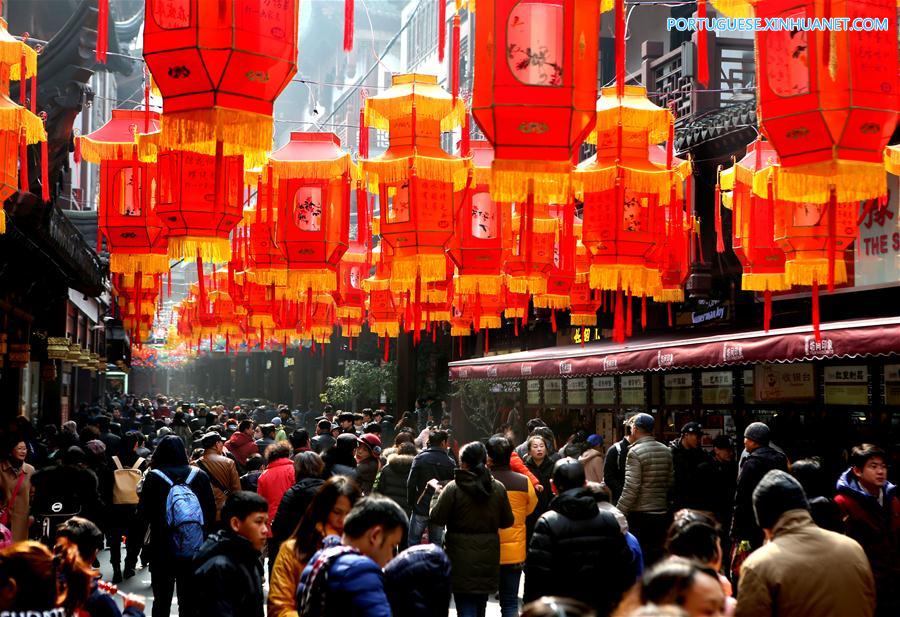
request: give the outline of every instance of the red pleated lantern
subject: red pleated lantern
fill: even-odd
[[[98,217],[99,232],[105,237],[110,255],[110,271],[130,274],[141,272],[149,274],[168,272],[169,267],[167,238],[156,212],[157,168],[156,163],[143,163],[138,160],[135,138],[138,133],[158,130],[160,116],[154,112],[149,112],[149,119],[143,110],[128,110],[114,109],[110,120],[92,133],[79,137],[79,147],[84,160],[100,164],[100,183]]]

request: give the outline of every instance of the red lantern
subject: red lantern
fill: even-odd
[[[95,131],[79,138],[79,146],[84,160],[100,164],[99,231],[106,239],[110,257],[110,271],[131,274],[139,272],[146,274],[167,272],[169,268],[167,240],[156,211],[157,167],[155,163],[143,163],[138,161],[135,139],[138,132],[158,131],[159,115],[153,112],[113,109],[111,120]]]
[[[529,193],[534,193],[537,202],[564,203],[568,197],[568,174],[574,153],[594,124],[597,83],[599,16],[597,3],[590,0],[565,0],[530,2],[514,0],[489,0],[479,3],[474,46],[476,53],[472,109],[473,117],[495,149],[493,195],[498,201],[525,202]]]
[[[444,279],[446,267],[445,248],[453,236],[453,217],[456,209],[455,192],[465,188],[467,177],[467,160],[446,154],[440,146],[441,130],[450,130],[461,123],[465,110],[461,99],[455,99],[437,85],[436,76],[409,74],[392,76],[392,87],[381,94],[365,99],[365,125],[389,130],[389,148],[380,156],[362,161],[362,170],[369,175],[370,188],[378,191],[380,196],[380,236],[393,252],[391,271],[391,286],[397,292],[413,291],[418,281],[423,284]]]
[[[272,110],[274,101],[296,72],[299,0],[281,0],[277,2],[263,2],[259,0],[221,0],[214,2],[195,0],[147,0],[146,5],[143,52],[144,57],[164,100],[161,146],[206,154],[243,155],[249,168],[262,164],[272,141]]]
[[[276,195],[278,213],[275,228],[276,242],[284,257],[289,273],[288,287],[302,293],[310,289],[315,293],[335,291],[337,284],[337,266],[349,243],[350,174],[353,168],[349,155],[340,149],[340,140],[333,133],[305,133],[293,132],[289,143],[271,155],[268,167],[278,188]]]
[[[576,239],[574,229],[576,221],[574,215],[574,204],[570,202],[565,206],[551,206],[551,213],[559,222],[559,232],[556,236],[553,249],[553,263],[547,279],[546,292],[539,294],[534,294],[534,308],[547,308],[553,310],[565,310],[569,305],[571,288],[575,281],[576,273],[575,265]],[[576,222],[581,227],[581,219]]]

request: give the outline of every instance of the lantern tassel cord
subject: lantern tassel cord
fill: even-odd
[[[613,339],[614,343],[623,343],[625,340],[625,335],[623,307],[624,302],[622,290],[620,286],[616,291],[614,304]]]
[[[109,20],[109,7],[108,0],[98,0],[97,6],[98,10],[97,17],[97,43],[95,55],[96,59],[99,63],[105,64],[107,60],[107,56],[109,40],[109,32],[108,28]]]
[[[821,342],[820,319],[820,302],[819,304],[820,297],[818,280],[814,280],[812,287],[812,317],[815,340],[817,343]]]
[[[354,5],[354,0],[344,0],[344,19],[343,42],[343,49],[346,53],[352,51],[354,43],[354,33],[355,23],[354,14],[355,10]]]
[[[717,253],[724,253],[724,243],[723,226],[721,208],[721,187],[719,179],[721,175],[722,167],[720,164],[717,169],[715,191],[713,207],[714,207],[714,220],[716,236],[716,249]]]
[[[771,290],[767,288],[764,292],[764,331],[767,332],[769,331],[771,323],[772,311],[772,294]]]
[[[446,0],[436,0],[438,4],[437,8],[438,30],[438,62],[443,63],[445,58],[446,38],[446,31],[447,27],[446,18]]]
[[[709,88],[709,78],[708,37],[708,32],[705,28],[698,31],[696,44],[697,52],[697,82],[705,88]],[[707,5],[706,0],[697,0],[697,13],[698,19],[702,21],[707,17]]]

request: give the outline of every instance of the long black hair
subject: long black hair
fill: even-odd
[[[346,497],[352,507],[361,496],[361,490],[354,480],[345,476],[334,476],[326,481],[317,491],[293,535],[295,543],[294,551],[297,559],[302,563],[306,563],[320,547],[324,536],[324,527],[332,510],[340,497]]]

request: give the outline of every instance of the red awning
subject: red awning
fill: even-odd
[[[581,376],[699,368],[711,368],[765,362],[788,362],[808,360],[900,354],[900,317],[836,322],[821,325],[821,341],[816,342],[811,326],[725,334],[692,338],[662,338],[618,345],[606,342],[547,348],[449,363],[451,380],[478,379],[525,379],[539,377]]]

